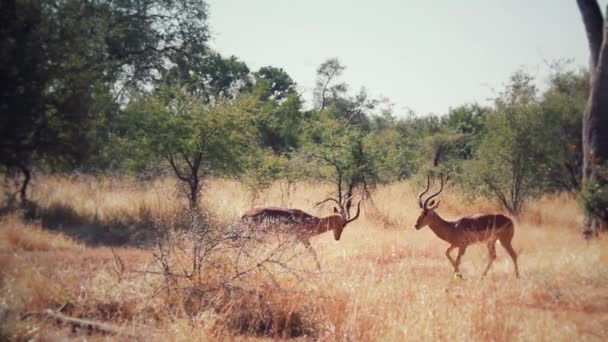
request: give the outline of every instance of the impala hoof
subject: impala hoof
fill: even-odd
[[[455,272],[453,277],[456,279],[463,279],[462,273],[461,275],[459,272]]]

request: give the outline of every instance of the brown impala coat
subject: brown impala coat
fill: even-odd
[[[335,241],[339,240],[344,229],[347,224],[357,219],[360,213],[360,207],[361,201],[358,202],[356,215],[351,219],[349,214],[338,201],[336,201],[340,206],[340,210],[334,207],[334,214],[320,218],[309,214],[303,211],[298,209],[271,207],[259,208],[253,208],[244,213],[240,219],[247,224],[267,229],[275,229],[273,223],[280,225],[282,230],[287,233],[295,235],[298,240],[304,244],[309,251],[313,254],[318,268],[321,269],[315,252],[310,243],[310,238],[328,231],[333,230]]]
[[[244,213],[241,219],[245,222],[258,224],[265,223],[273,223],[287,225],[289,232],[295,234],[300,240],[304,239],[308,239],[313,236],[322,234],[330,230],[334,231],[334,237],[336,241],[340,240],[341,235],[344,228],[348,222],[346,218],[339,214],[335,214],[325,217],[320,218],[309,214],[298,209],[270,207],[264,208],[253,208]]]
[[[432,210],[427,213],[424,220],[418,224],[421,226],[428,225],[435,234],[441,239],[452,244],[458,245],[462,245],[486,241],[492,236],[499,236],[512,237],[514,233],[514,226],[512,220],[504,215],[500,214],[479,214],[463,217],[455,221],[449,221],[442,218]]]
[[[513,260],[516,277],[519,276],[517,261],[517,255],[511,244],[514,234],[514,224],[512,220],[504,215],[500,214],[479,214],[470,216],[466,216],[454,221],[445,220],[434,211],[440,203],[432,199],[441,193],[443,188],[444,180],[442,176],[440,189],[423,202],[421,197],[429,190],[430,184],[430,178],[427,179],[427,188],[418,195],[419,205],[422,211],[415,224],[415,229],[420,229],[427,226],[441,239],[451,244],[446,251],[446,255],[452,265],[453,265],[455,273],[459,273],[459,267],[461,258],[464,254],[468,245],[479,242],[483,242],[487,244],[489,256],[489,261],[483,273],[484,277],[485,276],[496,258],[496,253],[495,246],[497,239]],[[452,259],[450,252],[457,247],[458,253],[456,260]]]

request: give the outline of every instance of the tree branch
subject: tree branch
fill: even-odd
[[[181,152],[179,153],[183,156],[182,157],[186,162],[192,171],[193,171],[192,174],[194,174],[194,167],[192,163],[189,159],[187,155],[183,152]]]
[[[177,177],[181,180],[185,182],[189,182],[189,179],[182,175],[177,166],[171,153],[170,153],[166,156],[169,162]]]
[[[490,179],[484,179],[483,181],[490,189],[495,195],[498,199],[499,203],[507,210],[512,214],[513,214],[513,210],[504,194]]]

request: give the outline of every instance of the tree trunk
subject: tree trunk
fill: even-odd
[[[608,231],[608,18],[604,19],[599,6],[596,0],[577,0],[585,27],[590,50],[590,91],[583,117],[583,130],[582,134],[583,152],[583,189],[582,193],[585,209],[585,221],[583,227],[583,234],[587,237],[594,235],[599,230]]]
[[[197,208],[198,201],[199,185],[199,180],[197,176],[193,175],[190,180],[189,183],[190,188],[189,201],[189,210],[193,210]]]
[[[20,194],[21,206],[25,207],[27,203],[27,190],[29,183],[31,179],[31,173],[27,166],[23,165],[25,164],[21,164],[18,166],[24,176],[24,179],[21,187],[19,192]]]
[[[189,209],[192,210],[196,209],[198,204],[198,195],[201,189],[201,176],[199,175],[202,158],[202,154],[198,154],[195,158],[193,163],[187,156],[183,155],[182,156],[189,169],[189,173],[180,169],[172,154],[169,154],[165,157],[170,164],[175,174],[179,180],[185,183],[189,205]]]

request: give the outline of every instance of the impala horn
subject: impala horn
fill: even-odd
[[[359,217],[360,211],[360,206],[362,199],[360,199],[357,204],[357,210],[355,216],[352,218],[347,219],[346,224],[347,224],[355,220]],[[350,217],[350,214],[349,215]]]
[[[432,199],[437,196],[442,192],[444,185],[445,180],[443,175],[441,175],[440,178],[441,183],[440,184],[440,189],[425,200],[423,205],[422,208],[427,209],[428,209],[428,205],[431,199]]]
[[[422,196],[429,190],[430,186],[430,177],[431,176],[427,175],[427,185],[426,189],[422,192],[419,193],[418,198],[419,207],[422,209],[423,207]]]

